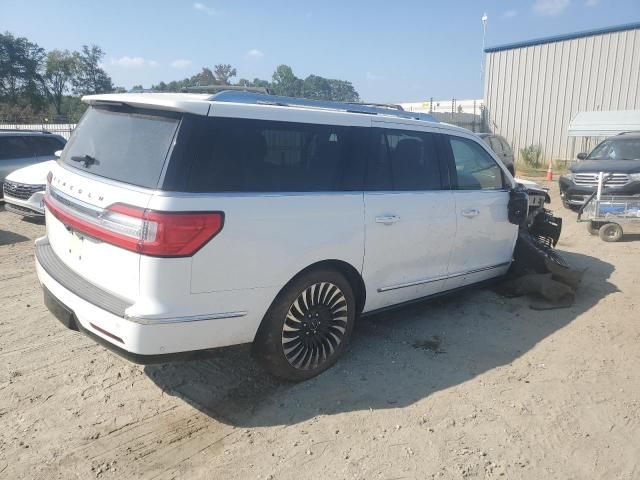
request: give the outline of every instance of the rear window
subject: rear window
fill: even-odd
[[[49,156],[53,157],[55,152],[63,149],[65,145],[60,139],[53,137],[41,136],[35,137],[29,137],[29,143],[35,155],[40,156]]]
[[[127,109],[121,110],[91,107],[85,114],[69,140],[62,156],[62,161],[75,168],[106,178],[148,188],[156,188],[158,184],[167,155],[180,121],[180,116],[170,113]]]
[[[191,192],[304,192],[348,190],[359,187],[362,181],[360,159],[366,147],[366,138],[358,134],[355,127],[244,119],[201,117],[186,115],[179,133],[163,185],[163,190],[181,190]]]

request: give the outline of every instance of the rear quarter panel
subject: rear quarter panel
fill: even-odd
[[[172,197],[157,195],[152,198],[150,208],[161,210],[206,211],[222,211],[226,215],[223,230],[191,258],[191,275],[190,290],[192,294],[219,291],[275,287],[280,288],[299,272],[313,263],[332,259],[345,261],[361,272],[364,252],[364,231],[363,224],[364,206],[362,193],[339,193],[265,194],[224,194]]]

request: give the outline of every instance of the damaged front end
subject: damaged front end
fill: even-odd
[[[545,206],[550,200],[548,193],[537,186],[520,184],[512,192],[509,216],[512,221],[512,210],[520,212],[519,232],[514,252],[513,263],[505,281],[498,288],[498,293],[510,297],[529,295],[533,297],[533,302],[529,307],[539,310],[570,307],[575,301],[576,291],[582,279],[584,272],[572,270],[554,248],[557,244],[562,230],[562,219],[553,215]],[[526,191],[528,202],[526,218],[517,207],[520,203],[522,190]]]
[[[567,263],[554,248],[560,238],[562,227],[562,219],[553,215],[551,211],[545,208],[545,204],[550,203],[550,198],[547,192],[541,188],[529,185],[525,186],[520,184],[519,187],[525,190],[528,198],[528,210],[526,218],[519,226],[519,234],[514,253],[513,271],[520,274],[535,272],[548,274],[549,270],[546,264],[546,259],[567,268]]]

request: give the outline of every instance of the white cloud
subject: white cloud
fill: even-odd
[[[199,2],[195,2],[193,5],[193,8],[198,11],[205,13],[208,15],[212,16],[217,14],[217,11],[212,7],[210,7],[204,4]]]
[[[561,14],[570,4],[570,0],[536,0],[533,6],[533,11],[540,15],[549,16],[556,16]]]
[[[586,0],[585,5],[588,7],[593,7],[599,4],[599,0]]]
[[[518,10],[512,9],[504,12],[503,12],[501,16],[504,18],[511,18],[517,16],[518,12],[516,11]]]
[[[154,60],[148,60],[141,57],[137,57],[123,56],[119,58],[111,58],[110,62],[112,66],[113,65],[128,68],[153,67],[159,66],[158,62]]]
[[[258,49],[252,49],[247,52],[247,56],[254,58],[261,58],[264,56],[264,52]]]
[[[177,59],[170,63],[171,67],[179,69],[186,68],[190,66],[191,66],[192,62],[191,60],[183,59]]]

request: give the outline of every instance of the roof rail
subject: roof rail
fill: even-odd
[[[195,86],[183,87],[180,91],[183,93],[218,93],[224,91],[239,91],[259,93],[266,94],[270,94],[269,88],[263,87],[258,87],[235,85],[208,85],[206,86]]]
[[[383,103],[359,102],[346,102],[353,105],[358,105],[374,107],[380,107],[385,108],[402,111],[405,111],[403,107],[400,104]]]
[[[0,128],[0,132],[10,132],[31,133],[37,133],[48,134],[52,134],[52,132],[42,129],[17,128]]]
[[[324,110],[329,110],[374,115],[385,115],[398,117],[406,119],[410,119],[426,121],[438,123],[438,120],[430,114],[415,112],[410,112],[395,108],[385,104],[354,103],[333,101],[315,100],[293,97],[270,95],[241,91],[235,91],[225,90],[209,97],[209,101],[263,105],[269,105]]]

